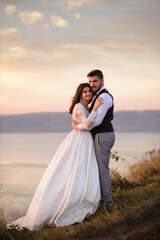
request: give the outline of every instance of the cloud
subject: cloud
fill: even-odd
[[[44,14],[38,11],[21,11],[20,13],[19,11],[19,16],[21,20],[24,24],[30,25],[34,25],[37,21],[41,21],[39,20],[43,19],[44,16],[42,15]]]
[[[68,26],[68,22],[62,18],[58,15],[54,15],[54,13],[51,17],[52,22],[54,26],[61,27],[67,27]]]
[[[25,3],[21,0],[1,0],[2,5],[3,3],[6,4],[23,4]]]
[[[64,6],[62,7],[67,6],[65,7],[69,10],[76,8],[80,8],[84,6],[90,6],[98,8],[108,5],[120,4],[125,1],[127,0],[114,0],[116,1],[108,0],[60,0],[59,2],[59,6]]]
[[[120,5],[120,6],[125,3],[127,3],[128,5],[129,2],[132,3],[132,0],[100,0],[59,0],[55,1],[48,1],[48,4],[53,7],[59,7],[63,9],[71,10],[76,8],[87,7],[101,8],[105,6]],[[134,2],[138,1],[140,0],[136,0]],[[45,2],[45,0],[42,1]]]
[[[146,49],[146,47],[145,46],[135,42],[127,40],[108,40],[102,43],[103,48],[104,47],[112,50],[129,51],[135,51],[133,52]]]
[[[43,25],[45,26],[43,27],[48,28],[49,27],[49,23],[47,23]]]
[[[77,13],[74,15],[77,20],[79,20],[80,16],[81,15]]]
[[[106,27],[106,26],[110,26],[111,24],[111,22],[110,21],[98,20],[100,21],[95,21],[95,23]]]
[[[17,42],[22,39],[21,35],[19,34],[18,29],[14,28],[10,28],[8,29],[0,30],[0,44],[3,45],[7,45],[8,43],[12,43],[12,44],[16,42]]]
[[[16,11],[17,10],[15,5],[9,5],[5,7],[5,10],[4,10],[8,17],[11,18]]]
[[[9,55],[12,57],[19,58],[26,57],[28,50],[22,47],[18,46],[13,46],[15,47],[11,47],[7,50],[9,50]]]
[[[66,1],[69,8],[79,8],[83,6],[91,5],[95,5],[99,6],[103,1],[102,0],[96,1],[98,0],[68,0]]]
[[[17,32],[19,31],[15,28],[9,28],[11,29],[1,30],[0,29],[0,34],[12,34]]]
[[[159,41],[160,43],[160,29],[158,23],[160,20],[159,7],[156,7],[156,5],[147,3],[142,5],[140,2],[134,10],[130,7],[126,12],[126,9],[119,11],[118,14],[113,17],[101,20],[94,19],[92,22],[86,23],[86,27],[91,31],[96,31],[97,35],[101,35],[105,36],[111,40],[133,40],[129,44],[132,44],[131,48],[142,49],[141,46],[145,46],[145,50],[153,53],[158,55],[160,48]],[[136,43],[133,48],[133,41]],[[122,50],[126,47],[122,45]],[[127,42],[127,44],[126,48],[130,48],[129,47]],[[114,48],[115,50],[115,46],[111,46]]]
[[[92,3],[95,1],[89,0],[67,0],[67,2],[68,6],[72,8],[77,7],[82,7],[84,5],[90,5],[92,1]]]

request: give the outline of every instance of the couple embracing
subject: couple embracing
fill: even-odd
[[[7,227],[10,228],[14,225],[19,225],[20,228],[26,227],[31,230],[37,230],[41,228],[45,225],[50,225],[63,226],[72,224],[77,222],[81,222],[88,216],[96,212],[97,208],[101,205],[107,206],[112,203],[111,188],[111,183],[109,171],[109,165],[110,151],[115,141],[115,137],[111,121],[113,118],[113,98],[109,92],[105,89],[103,75],[100,70],[93,70],[87,75],[89,83],[83,83],[79,85],[74,96],[69,112],[72,114],[72,125],[74,129],[69,133],[58,149],[45,172],[36,190],[26,215],[13,222],[8,224]]]

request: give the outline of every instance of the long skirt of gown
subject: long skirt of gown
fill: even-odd
[[[37,230],[41,228],[45,225],[50,225],[54,224],[57,226],[63,226],[72,224],[76,222],[82,222],[86,216],[94,213],[97,209],[100,198],[100,191],[98,167],[95,156],[94,149],[93,140],[90,132],[84,131],[78,131],[72,130],[62,143],[51,161],[42,178],[36,190],[26,215],[8,225],[8,229],[13,224],[18,224],[20,228],[26,227],[31,230]]]

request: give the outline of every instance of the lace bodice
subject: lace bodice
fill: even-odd
[[[81,124],[82,123],[84,127],[85,128],[87,129],[91,127],[95,120],[96,116],[96,112],[94,111],[93,110],[90,114],[81,103],[77,103],[74,108],[73,111],[72,115],[72,119]]]

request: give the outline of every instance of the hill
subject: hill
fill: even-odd
[[[47,113],[35,113],[15,115],[0,115],[0,132],[57,132],[67,132],[72,130],[71,119],[71,115],[66,112],[51,112]],[[156,132],[160,132],[160,110],[150,110],[146,111],[118,111],[114,113],[114,118],[113,123],[115,131],[141,131]]]

